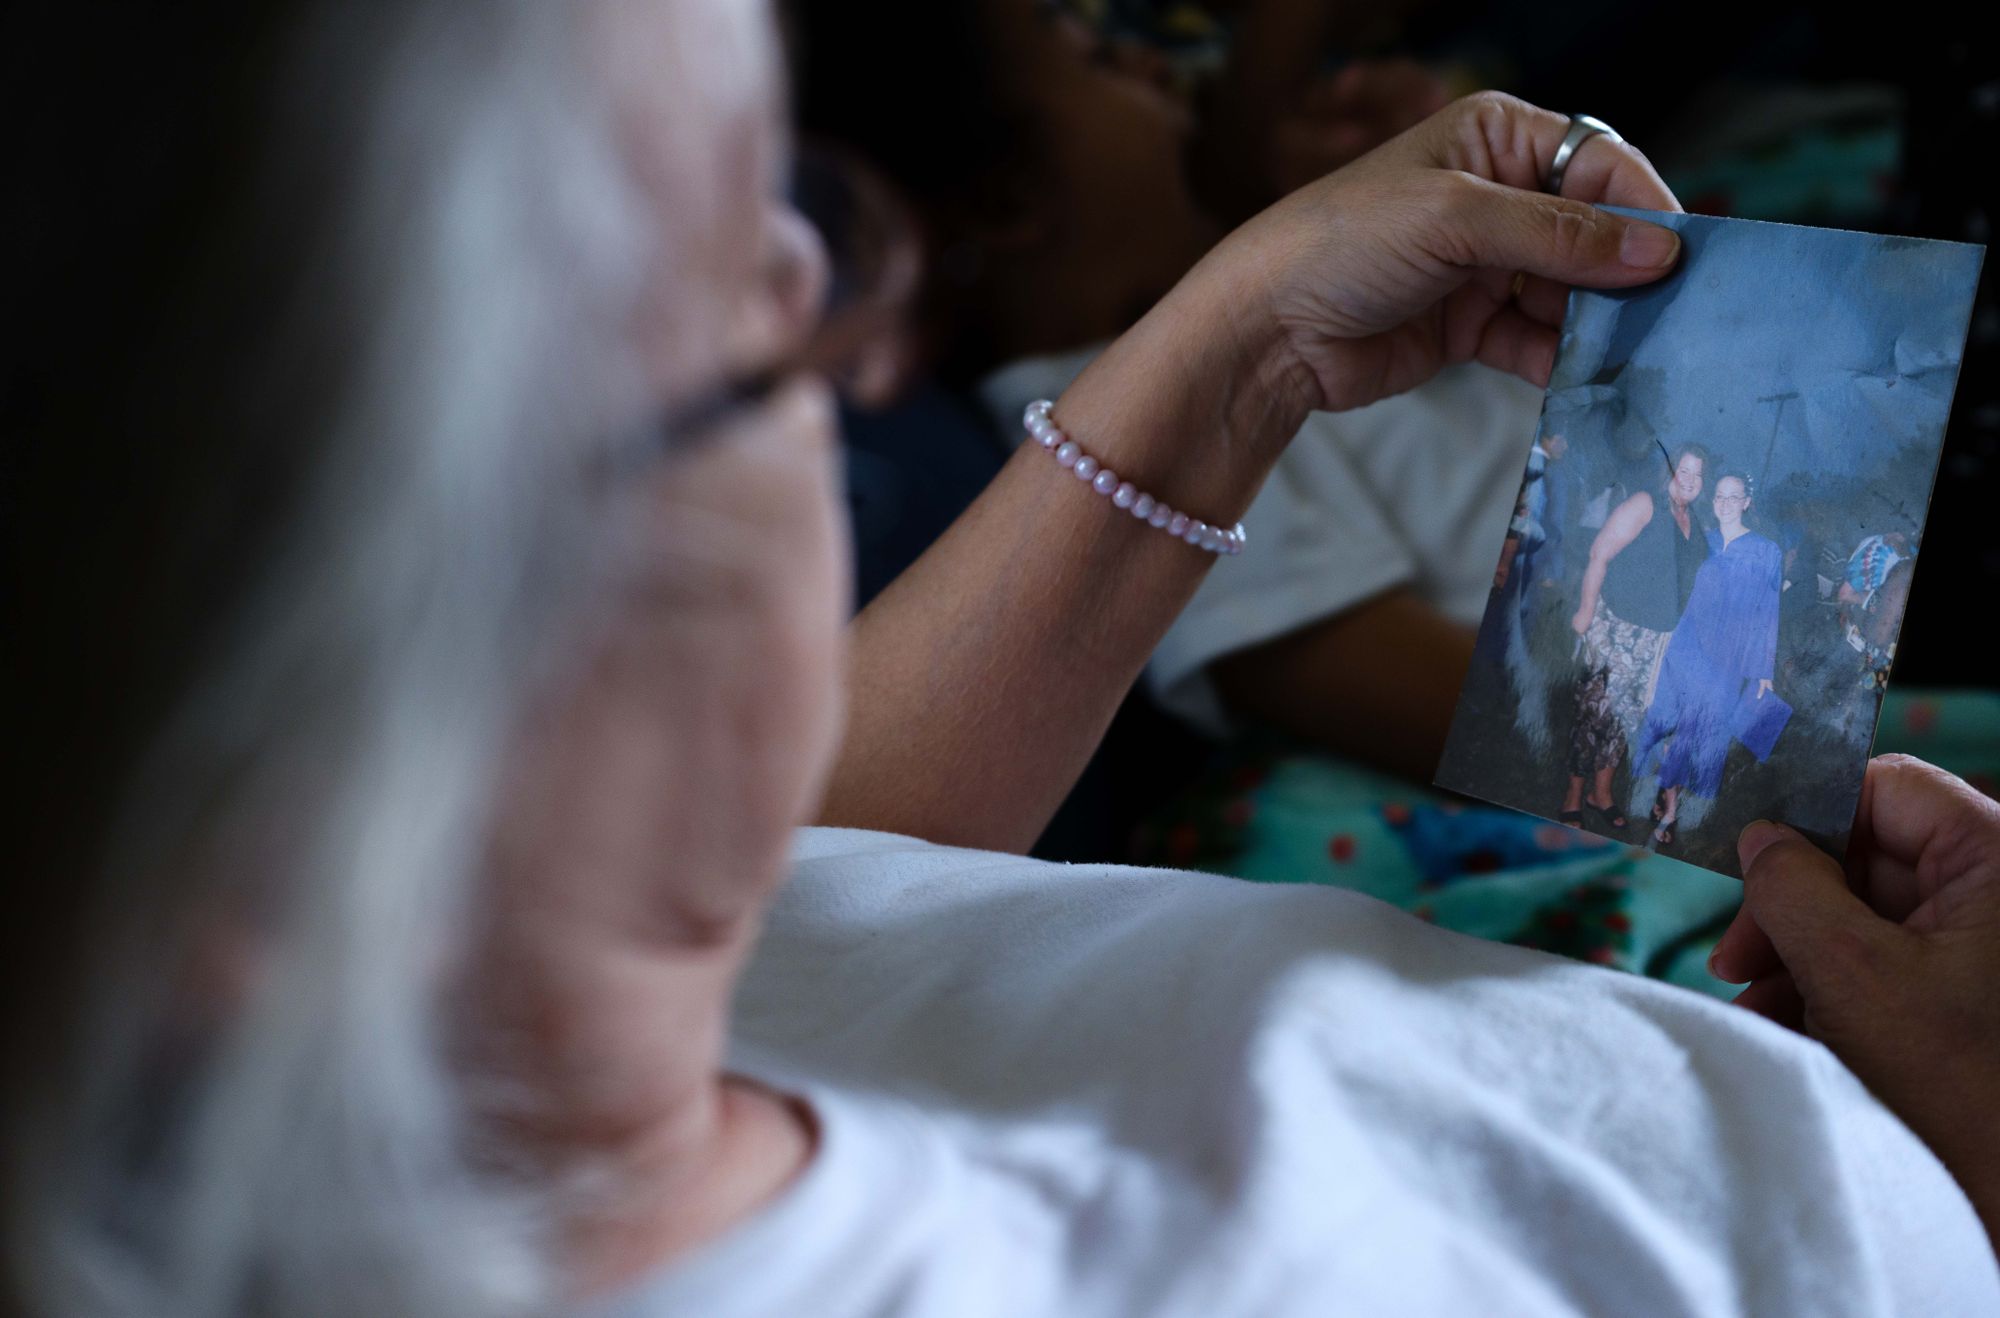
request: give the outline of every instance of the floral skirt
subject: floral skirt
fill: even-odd
[[[1642,725],[1665,646],[1672,633],[1645,628],[1616,617],[1600,597],[1585,635],[1583,669],[1575,685],[1576,714],[1567,758],[1570,775],[1586,778],[1603,769],[1617,766]]]

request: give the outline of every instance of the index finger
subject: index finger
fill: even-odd
[[[1438,163],[1525,190],[1540,192],[1555,155],[1570,127],[1570,118],[1501,93],[1483,92],[1462,99],[1436,117],[1444,129]],[[1595,134],[1578,147],[1565,173],[1563,195],[1573,200],[1673,212],[1683,209],[1644,155],[1631,144]]]
[[[1872,759],[1865,774],[1851,846],[1854,877],[1872,906],[1892,918],[1902,920],[1945,881],[2000,856],[2000,806],[1957,776],[1908,755],[1890,754]]]

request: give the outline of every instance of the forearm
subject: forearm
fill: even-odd
[[[852,629],[849,726],[821,815],[823,823],[898,831],[957,845],[1022,851],[1034,841],[1087,762],[1115,710],[1166,629],[1199,584],[1213,556],[1133,520],[1029,445],[1019,452],[962,518],[858,617]],[[1227,301],[1210,296],[1192,279],[1103,355],[1057,402],[1055,421],[1119,475],[1192,515],[1228,524],[1238,518],[1309,407],[1309,381],[1259,372],[1264,345],[1231,321]]]
[[[1211,676],[1230,713],[1302,738],[1342,756],[1425,783],[1436,770],[1473,649],[1475,633],[1407,590],[1390,591],[1342,614],[1219,661],[1211,667]]]
[[[1981,1000],[1989,974],[1966,975],[1941,994],[1936,991],[1941,980],[1926,976],[1931,992],[1893,1001],[1898,1011],[1884,1019],[1910,1022],[1896,1032],[1894,1045],[1862,1050],[1841,1038],[1834,1050],[1880,1100],[1926,1144],[1958,1184],[1983,1225],[1996,1256],[2000,1256],[2000,1134],[1990,1116],[2000,1095],[2000,1063],[1988,1025],[1991,1013],[1940,1010],[1944,1003]]]
[[[1607,572],[1607,562],[1594,555],[1588,563],[1582,580],[1579,601],[1579,611],[1586,616],[1593,616]]]

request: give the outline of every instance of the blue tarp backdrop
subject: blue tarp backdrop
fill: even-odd
[[[1699,442],[1719,456],[1716,468],[1742,466],[1769,488],[1796,474],[1868,476],[1893,469],[1901,515],[1920,525],[1955,384],[1983,250],[1970,245],[1873,236],[1797,226],[1630,211],[1679,230],[1686,250],[1678,272],[1655,285],[1624,292],[1579,292],[1572,300],[1545,408],[1544,430],[1565,431],[1583,448],[1606,443],[1625,460],[1648,460],[1642,437],[1670,449],[1677,443]]]

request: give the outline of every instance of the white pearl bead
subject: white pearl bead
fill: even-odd
[[[1183,512],[1178,512],[1120,477],[1082,449],[1052,420],[1053,401],[1041,398],[1024,406],[1021,424],[1038,445],[1051,451],[1060,465],[1088,484],[1095,493],[1108,497],[1113,506],[1188,543],[1218,555],[1234,555],[1243,551],[1247,537],[1241,522],[1229,529],[1210,525]]]

